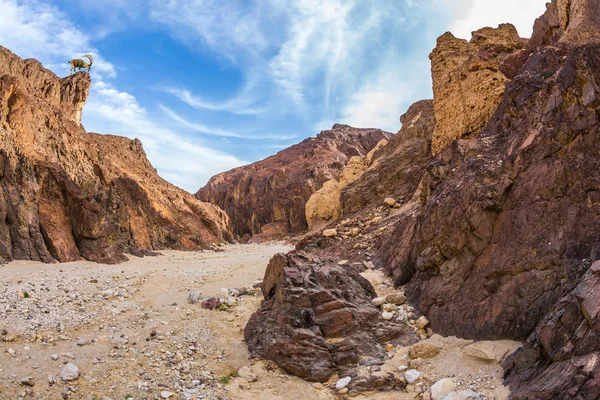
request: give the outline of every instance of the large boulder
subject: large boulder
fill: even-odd
[[[324,226],[328,223],[337,220],[341,216],[342,206],[341,200],[342,190],[353,182],[361,178],[365,171],[377,165],[375,156],[388,144],[388,140],[382,139],[367,155],[361,158],[357,156],[352,157],[342,172],[339,180],[332,180],[325,182],[322,188],[313,194],[307,202],[305,212],[309,230],[317,230]]]
[[[262,285],[264,297],[261,307],[250,319],[243,333],[250,352],[254,355],[275,361],[286,372],[308,380],[324,382],[335,373],[352,369],[357,365],[381,364],[388,357],[383,346],[389,342],[405,345],[414,343],[418,338],[408,326],[383,320],[378,309],[370,303],[376,293],[368,281],[350,267],[346,267],[299,252],[293,252],[287,255],[278,254],[269,262]]]

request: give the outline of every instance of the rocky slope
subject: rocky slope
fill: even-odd
[[[228,216],[218,207],[204,203],[160,178],[147,159],[140,142],[121,137],[86,133],[80,123],[81,113],[91,84],[89,74],[80,73],[61,79],[33,59],[23,60],[0,46],[0,260],[23,259],[65,262],[82,258],[105,263],[125,261],[124,251],[139,255],[163,248],[193,249],[208,248],[211,243],[230,239]]]
[[[470,42],[458,41],[448,34],[441,37],[432,56],[434,91],[433,114],[422,132],[433,132],[432,155],[417,156],[408,164],[402,165],[399,155],[380,160],[372,172],[367,171],[343,190],[344,219],[324,227],[337,229],[308,236],[297,247],[340,260],[350,268],[382,266],[398,285],[405,285],[407,299],[431,322],[430,327],[437,333],[472,339],[505,339],[528,340],[524,348],[504,362],[514,399],[595,399],[600,392],[597,274],[599,224],[597,159],[600,155],[600,4],[589,0],[554,0],[536,23],[531,41],[521,40],[511,26],[476,31]],[[378,172],[393,167],[406,172],[409,165],[415,168],[414,174],[399,174],[394,177]],[[389,208],[397,199],[383,200],[389,195],[401,199],[400,209]],[[380,152],[385,153],[393,142],[403,140],[400,133]],[[406,151],[409,142],[400,144],[395,151]],[[452,102],[443,93],[458,96]],[[451,116],[460,120],[453,125]]]
[[[305,206],[310,196],[326,182],[333,179],[339,179],[344,167],[353,156],[365,156],[380,140],[389,138],[392,134],[376,129],[358,129],[343,125],[335,125],[331,130],[322,132],[315,138],[309,138],[264,160],[220,174],[212,178],[207,185],[195,194],[199,199],[215,204],[224,209],[231,219],[234,232],[238,237],[248,239],[255,234],[267,238],[279,238],[305,231],[308,227],[305,215]]]

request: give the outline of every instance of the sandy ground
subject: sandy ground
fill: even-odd
[[[189,252],[165,251],[161,257],[134,258],[117,266],[100,265],[84,261],[49,265],[32,262],[16,261],[0,267],[0,331],[5,342],[0,342],[0,399],[13,399],[21,397],[40,399],[99,399],[105,396],[115,399],[155,399],[171,394],[171,399],[180,399],[185,391],[188,398],[224,399],[328,399],[330,395],[314,390],[310,384],[296,378],[285,376],[270,363],[256,362],[252,368],[258,372],[259,381],[241,386],[232,377],[227,384],[227,376],[234,375],[244,365],[251,366],[243,339],[243,328],[251,313],[258,308],[260,298],[247,298],[228,311],[211,311],[202,309],[199,304],[187,304],[186,297],[191,290],[200,290],[203,296],[224,295],[222,289],[246,287],[262,277],[271,255],[291,250],[284,244],[226,246],[224,252]],[[66,362],[74,363],[81,371],[80,379],[63,383],[60,374]],[[33,386],[21,385],[20,379],[30,376]]]
[[[0,267],[0,399],[161,399],[178,399],[327,400],[341,397],[331,389],[318,390],[312,384],[284,374],[272,362],[250,359],[243,338],[243,328],[251,314],[259,307],[261,297],[245,296],[227,311],[210,311],[185,301],[191,290],[200,290],[203,297],[214,296],[228,297],[225,289],[248,287],[263,276],[268,261],[276,253],[289,251],[290,247],[283,244],[226,245],[223,252],[188,252],[166,251],[159,257],[135,258],[116,266],[100,265],[84,261],[49,265],[32,262],[16,261]],[[409,393],[361,394],[358,399],[415,399],[440,377],[452,377],[464,388],[472,387],[489,399],[504,400],[508,393],[501,383],[502,372],[499,365],[464,356],[462,348],[472,342],[435,336],[427,340],[441,349],[440,355],[430,360],[407,360],[407,349],[393,349],[383,370],[398,373],[400,365],[416,367],[426,375]],[[368,270],[365,275],[381,295],[395,291],[380,272]],[[68,362],[80,368],[81,376],[74,381],[62,381],[61,372]],[[248,367],[258,380],[235,377],[242,366]],[[334,376],[327,387],[336,385]]]

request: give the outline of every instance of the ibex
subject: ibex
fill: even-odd
[[[88,58],[90,64],[86,63],[83,59],[73,59],[69,62],[70,66],[70,73],[77,72],[78,67],[81,71],[82,67],[85,71],[86,68],[88,72],[89,72],[93,63],[93,59],[91,55],[90,54],[86,54],[81,57],[84,58]]]

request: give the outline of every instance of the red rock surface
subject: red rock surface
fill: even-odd
[[[546,315],[526,342],[525,346],[503,363],[506,373],[505,379],[510,386],[514,400],[542,399],[570,399],[574,400],[597,399],[600,395],[600,319],[600,262],[596,261],[589,269],[574,289],[556,303],[551,311]]]
[[[299,252],[286,255],[280,254],[273,257],[267,268],[262,286],[264,298],[260,309],[252,315],[245,329],[245,339],[252,354],[273,360],[285,371],[309,380],[323,382],[330,378],[336,372],[343,376],[345,370],[351,370],[357,365],[377,365],[388,357],[383,345],[388,342],[405,345],[414,343],[419,337],[407,326],[383,320],[378,309],[370,303],[376,294],[370,283],[351,267],[338,265],[330,260],[318,258]],[[386,382],[392,385],[389,389],[403,384],[399,382]]]
[[[6,49],[0,48],[0,260],[27,259],[45,261],[72,261],[83,257],[89,260],[107,263],[125,261],[124,251],[140,255],[164,248],[194,249],[207,248],[213,243],[232,237],[227,228],[229,219],[218,207],[198,201],[193,196],[161,179],[148,161],[140,142],[122,137],[86,133],[80,123],[81,113],[91,84],[89,74],[80,73],[61,79],[33,59],[23,60]]]
[[[352,156],[365,156],[380,140],[392,137],[389,133],[375,129],[358,129],[343,125],[335,125],[331,130],[322,132],[315,138],[309,138],[264,160],[220,174],[212,178],[207,185],[197,192],[195,197],[217,205],[226,211],[231,219],[234,233],[240,238],[261,235],[267,238],[279,238],[303,232],[308,227],[305,215],[305,206],[310,196],[328,180],[338,179],[345,165]]]

